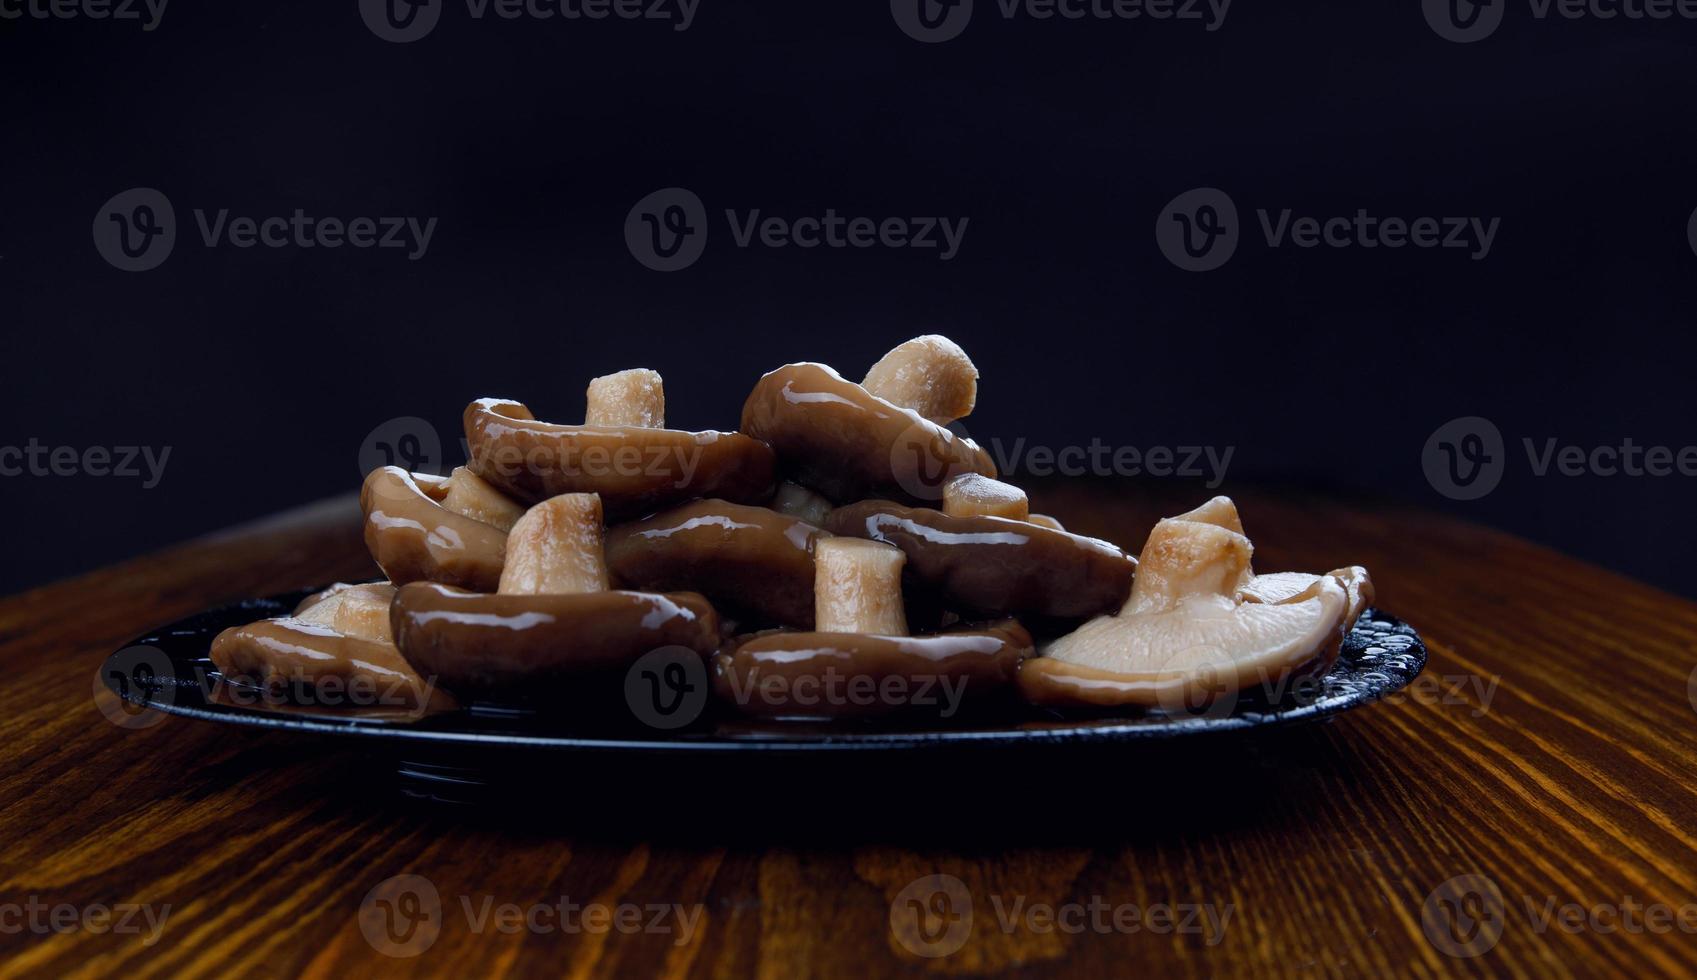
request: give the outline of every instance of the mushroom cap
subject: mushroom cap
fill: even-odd
[[[1313,597],[1321,588],[1324,581],[1335,581],[1343,588],[1347,599],[1347,607],[1340,625],[1338,643],[1322,653],[1320,670],[1330,669],[1341,650],[1341,645],[1361,616],[1375,601],[1375,589],[1366,569],[1360,566],[1350,566],[1321,575],[1302,573],[1273,573],[1255,576],[1241,588],[1240,595],[1245,602],[1276,604],[1285,604]]]
[[[1253,576],[1239,591],[1244,601],[1272,604],[1279,604],[1299,598],[1306,598],[1315,591],[1322,576],[1310,573],[1290,572],[1281,572]]]
[[[1335,657],[1347,598],[1337,582],[1326,579],[1312,598],[1282,605],[1238,603],[1222,598],[1193,597],[1164,612],[1098,618],[1046,648],[1041,656],[1021,667],[1020,686],[1029,701],[1052,706],[1135,706],[1166,709],[1203,706],[1253,688],[1276,693],[1296,679],[1322,674]]]
[[[912,502],[941,500],[943,487],[951,478],[966,473],[997,475],[991,456],[973,441],[880,398],[821,363],[803,362],[780,367],[759,379],[744,405],[741,430],[770,444],[786,477],[816,490],[836,504],[872,497],[885,497]]]
[[[870,500],[834,509],[826,521],[832,533],[881,541],[898,547],[907,555],[906,577],[921,590],[935,593],[944,605],[979,617],[1014,616],[1073,621],[1117,610],[1125,601],[1138,573],[1136,560],[1111,543],[1023,521],[988,516],[952,517],[930,508],[909,507],[889,501]]]
[[[442,685],[455,694],[496,697],[541,697],[569,691],[577,679],[626,669],[643,654],[662,647],[684,646],[706,656],[714,651],[719,641],[719,617],[704,597],[690,593],[665,594],[619,591],[562,595],[482,594],[433,583],[412,583],[400,589],[391,607],[392,627],[401,653],[422,676],[439,678]]]
[[[814,626],[814,544],[830,533],[802,520],[765,508],[709,498],[680,506],[645,519],[613,527],[606,534],[606,561],[620,587],[653,591],[692,591],[701,593],[728,612],[744,613],[769,623],[808,628]]]
[[[387,466],[371,471],[361,489],[361,506],[365,516],[364,540],[374,560],[392,582],[402,584],[425,579],[482,591],[496,590],[504,562],[507,534],[496,527],[446,510],[413,476],[397,466]],[[444,494],[448,489],[438,480],[428,485]]]
[[[885,714],[910,708],[953,707],[947,700],[956,697],[975,701],[1010,689],[1020,663],[1034,653],[1032,637],[1015,619],[924,636],[901,637],[870,634],[774,631],[731,640],[713,659],[715,693],[745,714],[789,718],[839,718]]]
[[[527,505],[566,493],[598,493],[611,520],[640,516],[695,497],[714,496],[740,502],[754,502],[770,498],[774,484],[774,461],[771,447],[743,433],[710,431],[695,432],[628,426],[572,426],[538,421],[522,402],[486,397],[470,403],[464,416],[471,471]]]
[[[1202,522],[1185,515],[1160,521],[1144,547],[1132,595],[1119,615],[1099,617],[1044,647],[1042,656],[1021,669],[1021,691],[1033,702],[1049,705],[1132,705],[1170,710],[1231,699],[1251,686],[1278,692],[1293,679],[1321,674],[1335,660],[1352,600],[1342,581],[1325,575],[1291,593],[1288,579],[1266,584],[1280,586],[1284,601],[1275,603],[1246,600],[1242,591],[1254,581],[1249,574],[1252,549],[1247,538],[1224,521]]]
[[[452,700],[425,683],[391,641],[347,634],[325,624],[298,617],[283,617],[225,629],[213,640],[209,658],[228,681],[248,683],[272,691],[287,691],[298,685],[315,688],[329,680],[338,681],[343,691],[357,678],[373,684],[374,694],[397,697],[400,703],[384,707],[439,710],[453,707]],[[337,600],[333,597],[315,608]]]

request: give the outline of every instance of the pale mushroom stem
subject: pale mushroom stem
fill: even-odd
[[[519,519],[508,536],[506,557],[497,592],[503,594],[579,594],[608,591],[609,581],[603,542],[602,502],[597,493],[573,493],[553,497],[532,507]]]
[[[908,635],[900,577],[907,558],[901,550],[887,544],[861,539],[838,537],[821,539],[815,544],[815,608],[816,630],[820,632],[857,633],[897,636]]]
[[[832,508],[831,502],[813,490],[793,482],[785,481],[780,484],[770,505],[771,509],[821,527]]]
[[[585,423],[590,426],[615,426],[653,428],[664,428],[664,393],[661,375],[650,369],[639,367],[592,379],[588,387]]]
[[[977,474],[964,474],[955,478],[945,485],[942,508],[945,514],[956,517],[988,516],[1023,521],[1029,518],[1029,503],[1026,493],[1016,486]]]
[[[866,391],[895,405],[906,408],[939,425],[946,425],[970,414],[975,406],[979,371],[958,344],[941,335],[925,335],[908,341],[891,350],[870,369],[861,385]]]
[[[440,504],[447,510],[509,532],[526,511],[524,507],[463,466],[453,470],[448,480],[448,489]]]
[[[343,635],[384,642],[392,642],[390,606],[397,587],[387,582],[346,586],[338,585],[309,605],[297,610],[290,618],[331,628]]]

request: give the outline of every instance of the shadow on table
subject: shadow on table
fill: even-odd
[[[544,752],[480,757],[455,754],[373,756],[371,762],[394,773],[393,780],[360,780],[357,791],[363,804],[429,822],[562,837],[688,844],[828,845],[834,843],[983,845],[1086,843],[1298,823],[1303,809],[1288,802],[1309,795],[1344,791],[1357,780],[1358,755],[1340,751],[1343,741],[1365,734],[1346,722],[1138,743],[963,752],[836,753],[621,757]]]

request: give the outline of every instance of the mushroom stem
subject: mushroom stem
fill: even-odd
[[[958,517],[988,516],[1024,521],[1029,518],[1029,501],[1024,491],[1013,485],[977,474],[962,474],[945,485],[942,510],[947,516]]]
[[[862,385],[868,392],[893,404],[910,409],[936,424],[945,425],[971,414],[976,402],[978,370],[958,344],[941,335],[924,335],[900,344],[885,355],[869,370]]]
[[[392,641],[390,621],[390,606],[397,589],[391,582],[380,582],[356,585],[337,585],[306,600],[289,618],[328,627],[344,635],[387,643]]]
[[[817,632],[858,633],[906,637],[908,631],[901,587],[901,574],[907,558],[902,551],[887,544],[854,538],[825,538],[815,543],[815,618]]]
[[[664,428],[664,394],[661,376],[651,369],[637,368],[591,379],[587,392],[586,426]]]
[[[813,490],[793,482],[785,481],[780,484],[770,506],[772,510],[817,526],[823,526],[832,506],[830,501]]]
[[[525,508],[508,497],[486,481],[463,466],[454,469],[449,478],[447,492],[440,504],[451,512],[486,523],[508,532],[524,514]]]
[[[508,536],[506,560],[497,591],[501,594],[557,595],[601,592],[610,589],[602,536],[602,505],[599,495],[591,493],[572,493],[555,496],[532,507],[519,519]]]
[[[1241,588],[1250,581],[1253,546],[1247,537],[1218,524],[1190,520],[1187,516],[1161,520],[1152,531],[1141,552],[1138,572],[1124,612],[1145,613],[1169,609],[1188,596],[1209,596],[1235,600]]]

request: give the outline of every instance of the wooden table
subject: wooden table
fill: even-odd
[[[1015,969],[1043,975],[1408,974],[1635,975],[1697,972],[1697,918],[1697,717],[1689,684],[1697,656],[1697,605],[1502,534],[1413,510],[1241,492],[1259,570],[1370,565],[1384,606],[1418,626],[1432,650],[1426,676],[1409,694],[1323,724],[1230,743],[971,763],[890,757],[856,768],[810,772],[694,761],[689,772],[563,757],[537,775],[537,798],[497,808],[452,808],[403,798],[367,747],[177,719],[134,731],[109,723],[90,697],[97,665],[130,637],[214,603],[372,573],[349,501],[338,501],[0,601],[0,949],[3,973],[63,975],[673,974],[744,976],[972,975]],[[1173,487],[1040,487],[1033,500],[1077,529],[1137,546],[1154,518],[1200,499]],[[394,875],[423,875],[442,906],[434,944],[412,958],[386,956],[361,928],[361,903],[400,901]],[[673,931],[563,931],[557,910],[510,934],[476,912],[559,902],[643,906],[642,920]],[[966,905],[929,906],[945,918],[918,920],[907,899],[931,900],[931,874],[958,878]],[[102,933],[98,910],[147,906],[161,928]],[[686,943],[675,911],[660,923],[646,906],[676,906],[698,915]],[[1074,932],[1048,928],[1037,906],[1054,906]]]

